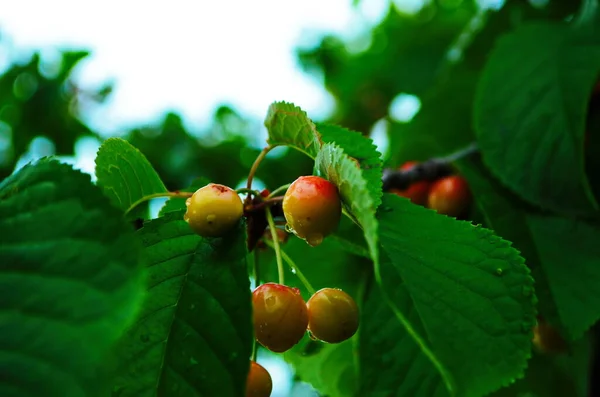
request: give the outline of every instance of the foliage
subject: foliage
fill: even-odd
[[[600,313],[600,274],[596,267],[600,234],[598,154],[600,43],[597,2],[550,1],[546,8],[509,0],[498,10],[482,10],[475,1],[433,1],[414,16],[400,13],[392,5],[383,21],[370,32],[371,46],[354,54],[340,38],[327,37],[315,48],[298,51],[305,69],[320,72],[338,103],[332,118],[316,122],[296,104],[275,101],[265,112],[266,140],[257,147],[250,134],[258,126],[226,105],[216,110],[213,124],[205,131],[188,131],[178,114],[167,114],[159,125],[135,128],[118,138],[104,139],[96,158],[95,180],[55,160],[42,159],[15,171],[15,165],[39,133],[53,141],[57,155],[72,155],[78,138],[99,135],[80,121],[77,104],[87,96],[100,100],[111,90],[82,94],[68,76],[85,52],[65,52],[61,68],[49,77],[36,54],[28,64],[11,66],[0,78],[0,128],[10,129],[11,148],[0,153],[0,222],[3,227],[0,248],[0,282],[3,292],[0,360],[3,396],[37,395],[58,396],[242,396],[254,345],[250,283],[283,280],[308,299],[314,288],[339,287],[355,298],[361,310],[359,333],[339,344],[325,344],[306,337],[281,357],[291,364],[296,376],[324,396],[583,396],[591,394],[590,373],[597,353],[594,341]],[[194,234],[184,220],[185,199],[208,182],[243,186],[256,159],[263,159],[256,175],[271,191],[311,172],[332,181],[340,192],[345,216],[337,231],[316,248],[293,236],[279,248],[289,266],[282,272],[269,242],[249,250],[246,220],[221,238],[203,238]],[[394,169],[406,161],[446,156],[476,141],[478,153],[448,158],[469,184],[476,207],[462,219],[453,219],[382,191],[384,164]],[[531,342],[535,323],[543,319],[560,332],[569,354],[550,354]],[[409,123],[388,118],[390,103],[400,92],[419,96],[422,108]],[[385,159],[367,134],[380,119],[387,121],[390,150]],[[170,197],[158,214],[148,211],[147,201],[157,197]],[[261,148],[280,150],[281,156],[261,156]],[[271,206],[278,222],[277,197],[263,202]],[[247,218],[256,202],[246,202]]]

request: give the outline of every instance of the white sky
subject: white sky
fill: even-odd
[[[192,126],[202,125],[210,118],[216,105],[223,102],[230,103],[245,114],[262,119],[270,103],[276,100],[292,101],[306,110],[315,118],[324,117],[331,109],[334,103],[316,79],[299,70],[294,51],[295,45],[316,43],[324,32],[337,32],[349,37],[360,35],[366,26],[379,21],[388,4],[387,0],[364,1],[364,6],[357,10],[351,8],[351,0],[255,0],[210,0],[140,1],[136,0],[92,2],[76,0],[18,0],[3,6],[0,15],[0,33],[6,33],[13,48],[18,51],[66,47],[91,49],[93,54],[75,72],[84,87],[93,87],[113,78],[116,82],[116,88],[108,105],[91,116],[90,123],[101,132],[112,133],[131,125],[158,119],[168,110],[180,111]]]

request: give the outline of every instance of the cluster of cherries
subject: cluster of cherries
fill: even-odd
[[[426,181],[420,181],[412,183],[408,188],[403,190],[392,188],[390,192],[409,199],[414,203],[437,211],[438,213],[454,217],[460,217],[468,209],[471,202],[471,193],[467,181],[459,175],[451,175],[438,179],[434,182]],[[398,168],[404,172],[409,170],[419,163],[415,161],[408,161]]]
[[[328,343],[340,343],[350,338],[357,332],[359,324],[359,312],[357,304],[351,296],[338,288],[324,288],[316,292],[306,302],[302,297],[299,289],[276,283],[270,282],[258,286],[252,294],[254,332],[257,342],[273,352],[280,353],[287,351],[299,342],[307,331],[312,339]],[[336,185],[325,179],[317,176],[302,176],[295,180],[288,188],[282,200],[282,207],[288,230],[314,247],[320,245],[325,237],[335,231],[340,221],[342,212],[341,200]],[[233,228],[244,214],[244,206],[237,192],[227,186],[211,183],[196,191],[186,202],[187,209],[184,218],[196,233],[204,237],[222,237]],[[272,390],[272,380],[267,370],[259,364],[251,360],[246,387],[246,397],[269,397]]]

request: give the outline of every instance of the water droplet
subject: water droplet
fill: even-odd
[[[141,336],[140,334],[140,340],[141,342],[146,343],[150,341],[150,337],[146,334],[142,334]]]
[[[293,233],[293,231],[292,227],[288,224],[286,223],[284,227],[284,228],[287,233]]]
[[[187,198],[185,202],[186,206],[190,206],[192,201],[191,202],[191,197],[189,198]]]
[[[187,211],[184,215],[183,219],[185,219],[183,220],[189,223],[189,217]]]
[[[267,309],[277,304],[277,298],[274,296],[270,296],[265,299],[265,305]]]
[[[393,210],[393,208],[389,206],[382,206],[381,209],[383,212],[392,212]]]
[[[290,269],[291,273],[296,274],[296,269],[292,267]]]
[[[318,341],[319,339],[314,336],[310,331],[309,329],[308,334],[309,338],[314,341]]]
[[[502,276],[503,274],[503,269],[499,268],[497,268],[495,272],[497,276]]]
[[[217,215],[211,214],[206,217],[206,220],[209,225],[210,224],[214,223],[217,217],[215,216]]]
[[[315,247],[319,245],[323,242],[323,236],[324,235],[316,233],[318,234],[313,234],[306,237],[306,240],[309,245],[313,247]]]

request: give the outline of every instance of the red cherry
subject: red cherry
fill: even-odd
[[[471,193],[467,182],[462,176],[454,175],[437,180],[431,187],[428,198],[428,207],[442,214],[454,217],[460,216],[469,206],[471,202]]]
[[[246,386],[246,397],[270,397],[272,390],[272,379],[268,371],[262,366],[254,361],[251,361],[250,369],[248,374]]]
[[[266,283],[253,290],[253,318],[255,335],[258,342],[271,351],[279,353],[286,351],[298,343],[305,333],[308,325],[308,317],[306,304],[301,295],[299,289],[275,283]]]
[[[342,212],[341,200],[337,186],[326,179],[316,176],[301,176],[292,183],[285,194],[282,205],[285,218],[290,230],[300,238],[304,239],[310,246],[319,246],[325,237],[335,231],[340,221]]]
[[[411,184],[408,188],[403,190],[397,189],[390,189],[390,192],[402,197],[410,199],[413,203],[424,206],[427,204],[428,194],[431,186],[430,182],[426,181],[420,181]],[[405,171],[407,171],[419,163],[415,161],[408,161],[402,165],[399,169]]]

